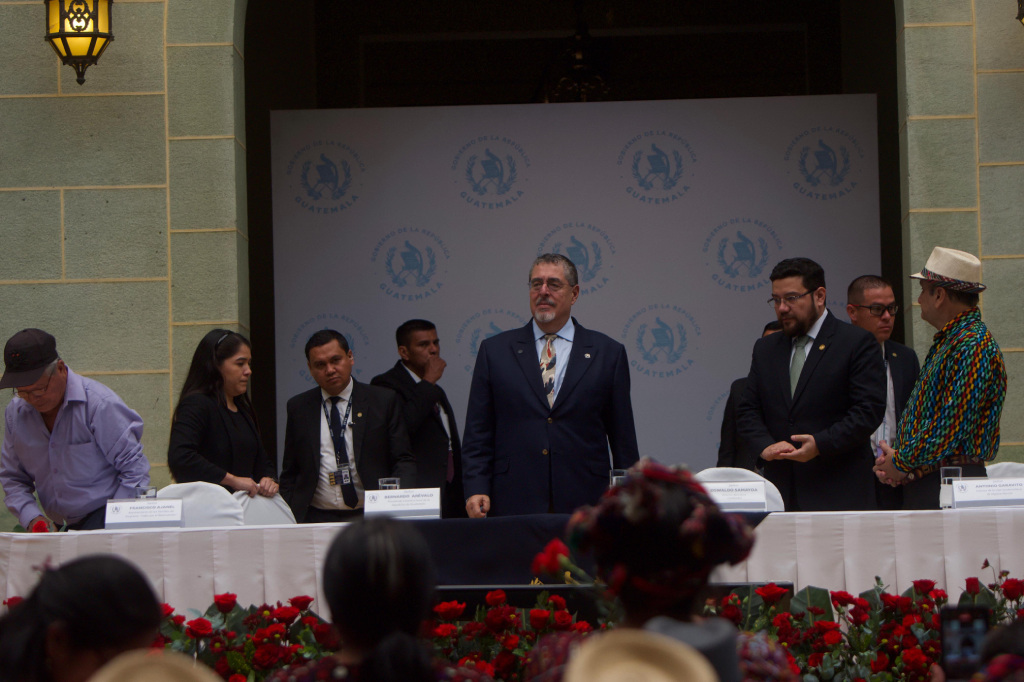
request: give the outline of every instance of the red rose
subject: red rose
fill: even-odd
[[[948,601],[948,597],[947,593],[943,590],[939,589],[934,589],[929,593],[929,597],[934,601],[939,604],[943,604]]]
[[[463,634],[466,638],[471,639],[486,629],[486,625],[477,621],[470,621],[463,626]]]
[[[166,618],[172,615],[175,609],[168,604],[164,602],[161,606],[162,612],[162,617]],[[4,603],[7,604],[6,600]]]
[[[567,558],[569,553],[568,547],[560,540],[556,538],[550,541],[543,551],[535,556],[531,566],[533,574],[540,575],[548,574],[555,575],[560,573],[562,569],[562,557]]]
[[[339,647],[340,641],[334,627],[327,623],[317,623],[312,629],[314,637],[319,645],[328,650],[334,650]]]
[[[931,663],[927,656],[919,649],[915,648],[908,648],[902,652],[901,659],[905,668],[909,671],[924,674],[928,669]]]
[[[979,594],[981,588],[979,579],[976,577],[967,577],[966,580],[966,587],[965,589],[968,594],[975,596]]]
[[[822,653],[813,653],[809,655],[807,663],[808,667],[815,668],[819,667],[822,662],[824,654]]]
[[[557,611],[562,611],[566,610],[567,606],[566,602],[564,598],[558,595],[551,595],[548,600],[550,605]]]
[[[1020,599],[1024,593],[1024,581],[1019,579],[1007,578],[1002,585],[1003,594],[1008,600],[1015,601]]]
[[[454,620],[461,616],[467,604],[454,601],[448,602],[441,602],[434,607],[434,612],[441,618],[445,620]]]
[[[184,615],[176,615],[172,617],[172,621],[175,625],[180,627],[186,620]]]
[[[775,628],[779,628],[789,626],[791,621],[791,615],[787,612],[783,612],[775,615],[772,620],[772,624]]]
[[[572,614],[564,610],[554,612],[554,629],[559,630],[567,630],[571,627],[573,620]]]
[[[814,616],[822,616],[825,614],[825,610],[823,608],[814,606],[807,606],[807,612]]]
[[[441,623],[434,628],[432,632],[432,637],[450,637],[457,634],[458,630],[458,627],[452,623]]]
[[[308,610],[314,600],[314,598],[309,596],[296,596],[289,599],[290,605],[302,611]]]
[[[214,670],[223,678],[227,676],[231,671],[229,662],[227,660],[226,656],[221,656],[214,662]]]
[[[859,597],[854,599],[854,606],[858,608],[865,609],[871,609],[871,604],[867,600]]]
[[[930,639],[924,642],[921,647],[925,654],[934,659],[938,658],[941,652],[941,644],[938,640]]]
[[[501,678],[507,679],[509,675],[517,664],[518,660],[516,656],[507,650],[501,650],[495,657],[492,662],[496,675],[500,675]]]
[[[578,633],[585,634],[590,632],[594,629],[588,622],[584,621],[578,621],[572,625],[572,630]]]
[[[154,640],[149,646],[149,648],[156,649],[164,649],[171,640],[158,632]]]
[[[766,605],[770,606],[780,601],[788,593],[787,589],[779,587],[774,583],[770,583],[756,589],[755,593],[760,596]]]
[[[729,621],[738,626],[742,620],[742,612],[738,606],[731,604],[729,604],[720,609],[719,616]]]
[[[843,591],[835,591],[830,593],[832,604],[837,607],[853,606],[855,598],[850,593]]]
[[[852,624],[856,626],[864,625],[870,618],[870,614],[868,610],[859,607],[855,607],[849,611],[848,616]]]
[[[913,588],[918,595],[926,595],[935,588],[935,581],[926,579],[912,580]]]
[[[541,630],[547,627],[551,614],[550,610],[542,609],[531,609],[530,611],[529,618],[531,627],[535,630]]]
[[[509,635],[502,639],[501,642],[503,648],[510,651],[514,651],[519,644],[521,638],[517,635]]]
[[[30,528],[30,532],[35,533],[41,533],[50,532],[49,523],[43,519],[39,519],[33,523]]]
[[[829,646],[834,646],[840,644],[842,641],[842,634],[837,630],[831,630],[824,633],[822,639],[825,644]]]
[[[838,630],[840,626],[837,622],[831,621],[822,620],[814,622],[814,626],[815,630],[820,633],[823,633],[831,631]]]
[[[300,610],[291,606],[278,607],[272,611],[272,617],[278,621],[286,624],[290,624],[299,616]]]
[[[282,657],[282,647],[274,644],[265,644],[257,647],[253,654],[253,661],[256,667],[265,670],[273,667]]]
[[[247,682],[247,677],[240,674],[236,673],[231,675],[227,682]]]
[[[875,658],[871,663],[870,668],[872,673],[879,673],[887,670],[890,663],[888,656],[883,652],[878,652]]]
[[[187,633],[189,637],[196,638],[207,637],[211,636],[213,631],[211,622],[204,618],[198,618],[187,622]]]
[[[489,607],[493,607],[502,605],[506,603],[507,599],[506,593],[502,590],[497,590],[489,591],[485,596],[485,601]]]
[[[3,601],[3,605],[8,606],[8,609],[12,609],[16,606],[24,601],[23,597],[17,596],[13,596]]]
[[[237,603],[237,595],[232,593],[225,593],[214,596],[214,602],[219,612],[226,614],[231,612],[235,607]]]
[[[790,671],[796,678],[800,678],[801,671],[799,666],[796,662],[795,658],[790,651],[786,648],[785,652]]]
[[[487,611],[485,615],[485,623],[488,628],[494,632],[500,632],[512,628],[516,623],[516,611],[513,607],[505,605],[492,608]]]
[[[304,626],[308,627],[312,627],[320,621],[314,616],[304,616],[300,621]]]

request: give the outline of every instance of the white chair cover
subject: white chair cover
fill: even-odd
[[[272,498],[261,496],[249,497],[245,492],[237,491],[231,495],[244,508],[244,525],[278,525],[295,524],[296,520],[288,504],[279,493]]]
[[[772,512],[785,510],[783,501],[780,492],[775,485],[755,472],[743,468],[723,467],[707,468],[696,474],[695,478],[700,482],[726,482],[749,481],[764,481],[765,488],[767,511]]]
[[[182,527],[201,527],[242,526],[244,522],[244,511],[242,506],[226,489],[221,486],[205,482],[191,482],[169,485],[157,491],[157,498],[182,499]]]
[[[986,469],[986,473],[989,478],[1024,478],[1024,463],[1020,462],[1005,461],[1003,462],[998,462],[987,465]]]

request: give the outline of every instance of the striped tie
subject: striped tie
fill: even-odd
[[[541,355],[540,365],[542,376],[542,381],[549,405],[552,406],[555,399],[555,378],[556,356],[554,344],[557,334],[547,334],[544,336],[546,343]]]

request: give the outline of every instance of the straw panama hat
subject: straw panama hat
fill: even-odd
[[[90,682],[223,682],[221,677],[205,666],[180,653],[161,650],[136,650],[119,655],[90,678]]]
[[[682,642],[660,634],[637,629],[622,628],[587,638],[567,666],[564,682],[717,682],[717,675],[708,661],[694,648]]]
[[[978,293],[984,291],[986,287],[981,281],[982,262],[975,256],[969,253],[944,247],[936,246],[932,251],[923,269],[919,272],[910,276],[915,279],[933,281],[944,287],[967,293]]]

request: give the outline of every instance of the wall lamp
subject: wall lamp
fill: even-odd
[[[111,6],[114,0],[44,0],[46,7],[47,32],[44,39],[49,42],[64,64],[72,66],[77,74],[77,82],[82,85],[85,81],[84,74],[89,65],[96,64],[99,58],[114,37],[111,31]]]

